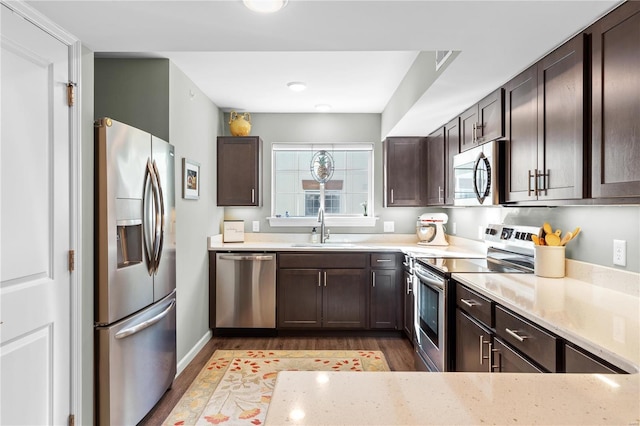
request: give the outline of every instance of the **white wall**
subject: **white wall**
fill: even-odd
[[[264,142],[263,165],[263,207],[225,207],[225,219],[245,220],[245,232],[251,232],[251,221],[259,221],[261,232],[311,232],[311,228],[271,228],[266,219],[271,213],[271,144],[282,142],[300,142],[305,143],[320,142],[329,143],[352,142],[365,142],[374,144],[374,214],[379,218],[375,227],[359,228],[337,228],[330,230],[334,233],[383,233],[383,221],[394,221],[397,233],[415,233],[416,218],[424,212],[426,208],[382,208],[383,191],[382,144],[380,137],[381,114],[339,114],[321,113],[315,114],[257,113],[251,114],[252,124],[251,135],[260,136]],[[228,114],[225,114],[224,132],[228,136]]]
[[[221,112],[193,83],[181,70],[171,63],[170,68],[170,105],[169,109],[170,129],[170,141],[175,147],[176,177],[176,225],[177,325],[177,355],[180,369],[195,353],[189,353],[203,337],[209,333],[209,296],[207,236],[219,233],[219,227],[223,217],[223,209],[216,206],[216,138],[221,132]],[[186,158],[200,163],[200,198],[195,201],[182,198],[182,158]]]

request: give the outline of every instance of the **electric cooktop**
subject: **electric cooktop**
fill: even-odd
[[[484,239],[487,249],[487,256],[483,258],[450,257],[416,256],[417,263],[442,274],[461,273],[534,273],[534,245],[530,238],[532,234],[537,234],[540,229],[536,227],[513,225],[488,225],[485,230]]]

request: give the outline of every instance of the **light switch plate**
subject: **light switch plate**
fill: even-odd
[[[384,228],[384,232],[394,232],[394,222],[392,221],[384,221],[384,225],[383,223]]]
[[[253,221],[252,224],[252,231],[255,232],[260,232],[260,221]]]

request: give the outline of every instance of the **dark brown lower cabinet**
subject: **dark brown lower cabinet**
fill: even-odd
[[[323,311],[322,326],[326,328],[342,328],[361,329],[366,327],[366,290],[367,278],[365,270],[353,269],[329,269],[323,271],[324,277],[323,298]]]
[[[540,373],[544,371],[539,368],[512,349],[507,346],[498,338],[494,338],[492,353],[492,372],[508,372],[531,373]]]
[[[280,269],[278,277],[277,309],[278,313],[278,328],[338,328],[361,329],[366,328],[366,271],[362,269]]]
[[[398,320],[397,285],[396,287],[397,274],[395,270],[389,269],[375,269],[371,271],[370,304],[370,328],[375,329],[397,329]]]
[[[462,372],[491,372],[491,348],[492,332],[490,331],[459,309],[456,309],[456,325],[455,348],[455,371]]]
[[[277,291],[277,305],[278,327],[287,328],[317,328],[322,326],[322,271],[318,269],[283,269],[278,272]]]
[[[613,374],[620,372],[609,367],[588,355],[568,345],[565,345],[565,372],[570,373],[590,373]]]

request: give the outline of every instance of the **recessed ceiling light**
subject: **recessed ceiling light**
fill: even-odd
[[[306,85],[304,82],[289,82],[288,84],[287,82],[287,86],[290,90],[298,92],[305,90],[307,86]]]
[[[256,12],[263,13],[273,13],[278,11],[287,6],[288,0],[243,0],[244,5],[251,10]]]
[[[316,111],[321,112],[327,112],[331,110],[332,109],[331,105],[325,104],[316,104],[315,107]]]

